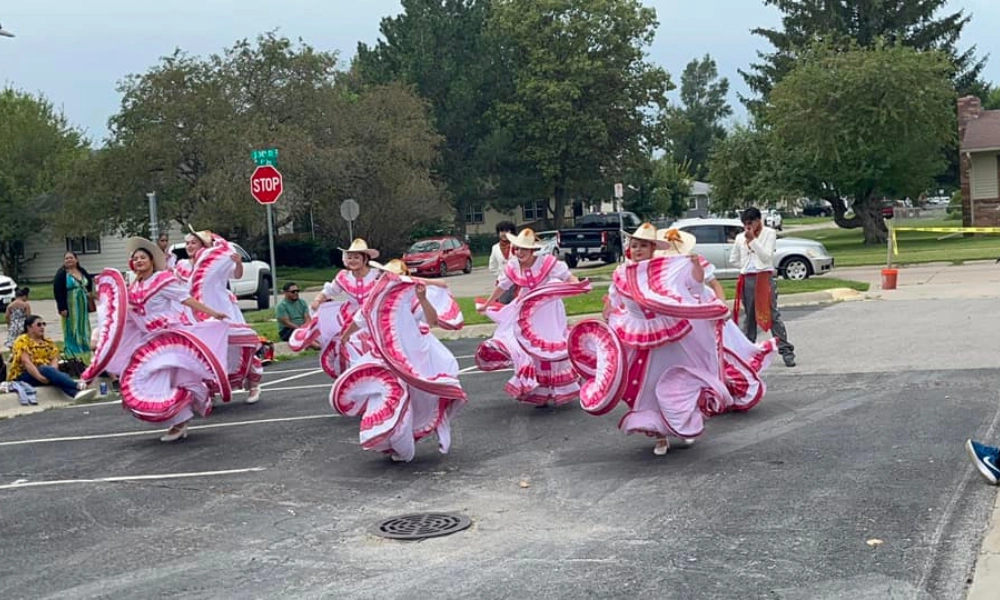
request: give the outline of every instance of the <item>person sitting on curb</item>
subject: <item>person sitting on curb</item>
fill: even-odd
[[[60,350],[53,341],[45,336],[46,324],[39,315],[30,315],[25,318],[25,333],[18,337],[13,344],[11,361],[8,377],[8,381],[20,381],[36,387],[50,385],[58,387],[68,396],[76,401],[92,399],[97,394],[97,390],[92,388],[88,389],[85,383],[75,381],[58,369]]]
[[[309,306],[300,296],[300,288],[295,282],[287,282],[283,287],[284,298],[277,303],[275,314],[278,325],[278,334],[281,341],[288,342],[294,330],[309,322]]]
[[[974,464],[982,475],[990,482],[996,486],[1000,482],[1000,465],[998,465],[998,459],[1000,459],[1000,448],[994,447],[968,439],[965,445],[968,453]]]

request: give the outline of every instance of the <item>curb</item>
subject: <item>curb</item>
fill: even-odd
[[[1000,587],[1000,495],[998,495],[990,519],[990,523],[976,562],[972,583],[968,591],[967,600],[994,600],[997,596],[997,591]]]

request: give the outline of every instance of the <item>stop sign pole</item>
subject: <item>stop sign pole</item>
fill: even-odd
[[[283,178],[280,172],[271,164],[263,164],[256,168],[250,179],[251,194],[258,203],[265,205],[266,209],[272,284],[272,306],[276,306],[278,301],[277,296],[277,286],[278,280],[276,272],[276,262],[275,257],[273,215],[272,206],[283,193]]]

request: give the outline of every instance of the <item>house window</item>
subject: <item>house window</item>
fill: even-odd
[[[468,224],[482,224],[484,220],[483,204],[470,204],[465,207],[465,222]]]
[[[66,250],[74,252],[78,254],[101,254],[100,237],[83,236],[85,237],[66,238]]]
[[[526,203],[522,206],[523,216],[523,220],[528,221],[538,221],[546,218],[548,210],[547,201],[543,200],[537,200],[535,201]]]
[[[698,207],[697,197],[693,196],[689,196],[691,197],[688,197],[688,209],[692,210],[696,210]]]

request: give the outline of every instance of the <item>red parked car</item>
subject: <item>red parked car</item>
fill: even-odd
[[[472,258],[471,251],[467,244],[452,236],[429,238],[417,241],[406,252],[403,259],[412,274],[432,274],[445,276],[450,272],[461,270],[465,273],[470,273],[472,269]]]

